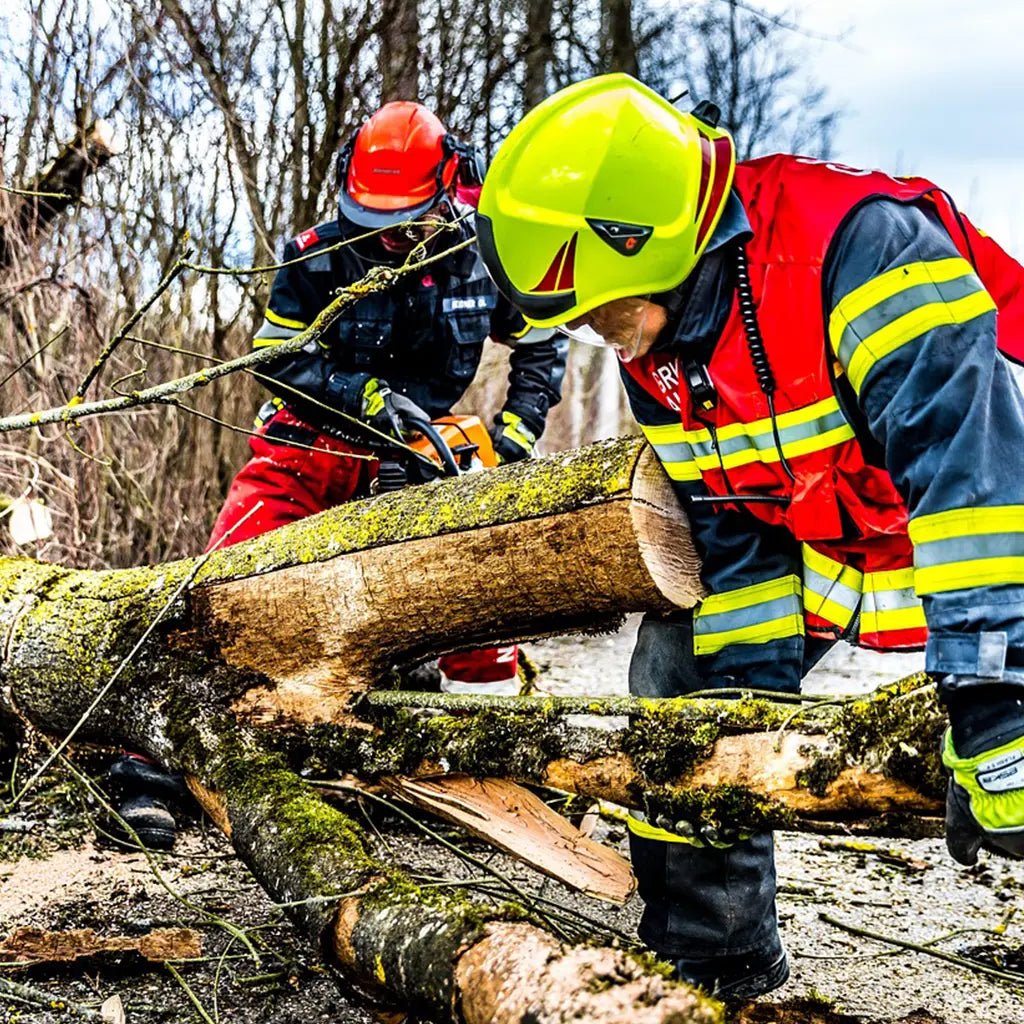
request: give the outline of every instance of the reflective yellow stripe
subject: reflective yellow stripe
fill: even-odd
[[[685,433],[680,422],[676,424],[650,425],[640,424],[641,430],[657,455],[669,479],[677,481],[695,481],[701,478],[700,470],[692,457],[692,452],[684,441]]]
[[[916,518],[909,523],[909,532],[915,548],[914,581],[919,595],[976,587],[1024,583],[1024,505],[955,509]]]
[[[980,292],[952,302],[938,302],[921,307],[863,341],[856,351],[848,369],[849,378],[855,390],[859,392],[867,373],[876,361],[938,326],[965,323],[987,312],[996,310],[995,304],[988,292]]]
[[[863,584],[864,595],[861,615],[860,630],[862,634],[870,634],[927,628],[923,607],[914,590],[915,574],[914,568],[909,566],[904,568],[865,574]]]
[[[935,327],[966,322],[996,309],[994,301],[977,278],[970,264],[960,257],[908,264],[885,272],[845,296],[834,309],[829,321],[829,341],[845,367],[852,386],[859,392],[867,374],[875,362]],[[902,293],[912,293],[916,288],[920,294],[905,295],[902,306],[897,300]],[[854,327],[859,316],[868,321]]]
[[[728,646],[745,643],[764,643],[775,639],[804,634],[804,623],[800,596],[802,587],[799,577],[792,575],[710,596],[701,604],[694,618],[694,653],[699,656],[714,653]]]
[[[843,629],[849,625],[860,603],[863,577],[861,572],[818,551],[807,544],[802,544],[802,558],[804,565],[803,592],[804,611]]]
[[[865,593],[872,592],[895,591],[914,587],[914,571],[912,567],[908,566],[904,568],[870,573],[864,575],[863,589]]]
[[[268,307],[265,312],[265,318],[274,324],[280,326],[298,330],[305,330],[309,325],[302,322],[286,318],[278,314]]]
[[[288,339],[284,338],[262,338],[258,336],[253,338],[252,346],[254,350],[279,344]]]
[[[992,533],[1007,533],[1024,531],[1024,505],[1006,505],[1001,506],[962,508],[949,510],[912,519],[908,527],[910,538],[915,545],[969,535]]]
[[[962,276],[966,273],[973,273],[973,269],[963,257],[949,257],[938,260],[917,262],[893,268],[873,278],[846,295],[836,306],[830,320],[830,335],[832,328],[832,322],[838,317],[844,321],[844,326],[888,298],[917,285],[948,281]]]
[[[870,611],[866,610],[862,611],[860,622],[860,633],[865,634],[872,634],[883,633],[887,631],[899,631],[923,628],[927,626],[923,607],[920,603],[913,607],[888,610]]]
[[[727,470],[754,463],[772,464],[781,461],[770,416],[752,421],[727,424],[713,434],[706,428],[685,431],[680,424],[640,425],[645,434],[672,480],[698,480],[702,471],[712,471],[723,467]],[[780,414],[776,419],[783,455],[793,458],[830,448],[853,438],[855,432],[846,421],[834,395],[812,404]]]
[[[1009,557],[1005,558],[978,559],[915,570],[915,586],[919,594],[931,594],[983,586],[994,586],[1012,584],[1024,584],[1024,557]]]

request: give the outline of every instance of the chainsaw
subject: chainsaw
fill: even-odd
[[[411,483],[422,483],[442,477],[463,475],[496,466],[498,462],[490,436],[483,422],[474,415],[449,415],[429,421],[406,416],[405,423],[410,431],[403,446],[375,445],[380,457],[375,492],[382,493],[397,490]]]

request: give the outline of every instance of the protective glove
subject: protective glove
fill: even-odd
[[[518,414],[506,410],[499,415],[491,435],[495,451],[499,464],[511,463],[533,457],[537,438],[536,434],[527,426]]]
[[[946,730],[943,747],[943,763],[953,772],[948,786],[946,812],[946,842],[949,853],[959,863],[970,866],[977,862],[978,850],[982,847],[1017,857],[1024,857],[1024,735],[969,757],[958,757],[953,745],[952,730]]]
[[[361,401],[360,416],[372,427],[399,440],[403,439],[405,429],[410,418],[430,422],[430,416],[410,399],[399,393],[394,392],[385,380],[371,376],[364,385]]]
[[[753,833],[730,826],[717,826],[699,819],[682,819],[674,820],[666,814],[657,814],[652,818],[648,818],[642,812],[629,811],[629,830],[642,838],[665,840],[666,836],[658,834],[658,831],[670,833],[673,841],[700,847],[711,847],[719,849],[727,849],[739,842],[750,838]]]
[[[943,740],[943,762],[952,772],[947,794],[947,847],[952,858],[966,865],[976,864],[978,851],[981,847],[1015,856],[1024,856],[1024,686],[968,675],[947,675],[938,681],[939,696],[949,711],[950,727]]]

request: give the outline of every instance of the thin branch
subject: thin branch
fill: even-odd
[[[51,1012],[55,1011],[92,1020],[100,1020],[100,1014],[86,1007],[37,988],[9,980],[0,976],[0,997],[6,996],[20,1002],[39,1006]]]
[[[490,695],[476,695],[406,691],[371,691],[363,695],[362,703],[377,708],[406,708],[435,709],[458,712],[496,710],[524,713],[583,714],[618,716],[643,714],[658,711],[686,710],[695,707],[698,698],[718,699],[723,696],[738,698],[760,696],[771,699],[783,696],[811,702],[810,707],[799,709],[805,712],[834,701],[813,695],[780,695],[773,691],[739,690],[709,690],[681,697],[650,698],[631,696],[604,697],[529,695],[517,697],[511,708],[506,697]],[[792,703],[790,699],[779,703]]]
[[[45,198],[51,198],[69,201],[73,201],[75,197],[65,193],[50,192],[21,189],[0,184],[0,190],[14,195],[23,196]]]
[[[120,412],[146,405],[165,403],[171,398],[207,384],[238,370],[245,370],[271,361],[282,355],[298,352],[311,342],[317,343],[346,307],[366,296],[384,291],[403,275],[439,261],[475,243],[473,236],[444,251],[414,263],[407,263],[398,268],[376,267],[360,281],[340,291],[330,305],[320,312],[311,325],[295,337],[248,353],[236,359],[155,386],[123,397],[91,402],[83,402],[0,419],[0,434],[50,423],[70,423],[90,416]],[[396,440],[382,433],[381,437],[393,445]],[[371,431],[362,421],[358,421],[360,426]]]
[[[886,935],[842,922],[826,913],[820,913],[818,918],[826,923],[850,934],[932,956],[960,967],[1019,985],[1024,985],[1024,973],[998,969],[971,959],[931,948],[930,944],[919,944],[895,937]]]

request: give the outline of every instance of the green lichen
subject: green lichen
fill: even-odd
[[[920,673],[857,699],[843,703],[829,721],[829,744],[823,748],[808,748],[809,765],[798,774],[798,783],[814,795],[824,797],[830,784],[850,765],[859,765],[915,789],[926,797],[941,800],[945,791],[946,779],[940,756],[942,734],[946,721],[926,676]]]
[[[384,729],[378,733],[325,725],[309,727],[298,744],[295,730],[277,737],[282,749],[288,750],[291,760],[299,759],[308,771],[357,770],[362,777],[411,773],[425,761],[443,762],[447,770],[479,775],[498,775],[522,778],[540,777],[546,764],[562,755],[565,737],[564,725],[558,717],[541,714],[524,714],[511,710],[489,710],[470,715],[441,715],[427,718],[401,710],[387,713]]]
[[[570,511],[628,489],[643,441],[633,439],[601,442],[581,451],[555,455],[544,459],[426,485],[350,503],[264,535],[245,545],[216,552],[198,574],[197,582],[205,585],[300,564],[304,564],[403,540],[411,540]]]
[[[724,733],[759,732],[779,727],[788,711],[766,699],[744,697],[734,701],[703,700],[689,704],[684,701],[668,706],[649,704],[644,714],[635,717],[630,727],[622,734],[621,747],[630,757],[639,774],[655,785],[685,778],[695,767],[709,757],[718,738]]]

